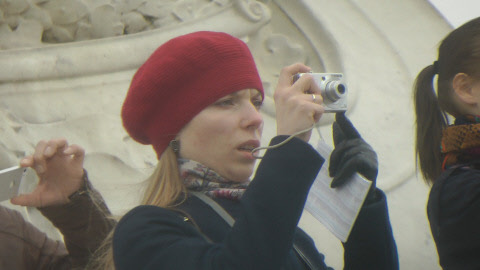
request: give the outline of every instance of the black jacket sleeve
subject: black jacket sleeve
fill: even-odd
[[[87,177],[86,177],[83,190],[79,195],[71,197],[69,203],[61,205],[57,205],[39,208],[40,212],[53,223],[53,225],[61,231],[73,268],[84,268],[87,264],[91,256],[100,246],[108,234],[113,228],[115,224],[114,220],[110,218],[110,212],[100,193],[94,189]]]
[[[362,208],[360,212],[349,237],[346,243],[344,243],[344,269],[357,269],[384,270],[382,269],[394,270],[399,269],[398,256],[396,245],[393,235],[389,218],[386,197],[382,190],[376,189],[376,201],[369,204],[365,204]]]
[[[285,145],[267,151],[257,170],[256,175],[241,200],[242,210],[230,232],[223,242],[215,244],[205,241],[197,230],[172,211],[152,206],[141,206],[134,209],[121,219],[116,228],[113,240],[114,258],[116,269],[198,269],[280,269],[288,256],[298,221],[302,213],[308,191],[324,161],[310,145],[295,138]],[[282,136],[272,139],[272,145],[282,141],[286,138]]]
[[[448,175],[443,175],[437,179],[431,189],[427,209],[428,215],[433,237],[435,241],[442,269],[480,269],[480,170],[467,167],[460,167],[448,172],[443,173],[452,173]]]

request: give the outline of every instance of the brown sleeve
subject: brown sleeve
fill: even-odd
[[[48,238],[46,234],[37,229],[34,225],[26,221],[18,211],[0,206],[0,269],[54,269],[58,270],[63,269],[71,269],[71,263],[64,245],[61,241],[56,241]]]
[[[81,189],[70,196],[70,202],[66,204],[62,205],[39,208],[42,214],[50,220],[63,234],[66,247],[70,255],[73,268],[77,267],[84,268],[91,256],[101,244],[104,239],[113,228],[115,224],[114,220],[109,218],[110,212],[99,192],[94,189],[88,179],[86,171],[84,178],[85,184]]]

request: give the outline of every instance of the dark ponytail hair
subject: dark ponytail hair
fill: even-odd
[[[480,17],[468,22],[451,32],[442,42],[439,48],[439,53],[438,60],[434,65],[430,65],[423,69],[418,75],[415,81],[414,90],[414,99],[416,115],[416,154],[418,163],[423,176],[428,183],[433,183],[437,177],[441,174],[442,166],[441,140],[443,130],[449,125],[448,120],[447,113],[455,117],[460,116],[462,110],[455,105],[452,98],[453,92],[452,83],[456,74],[463,72],[475,80],[480,80]],[[435,75],[437,75],[437,94],[435,94],[434,83]]]
[[[435,69],[433,64],[423,69],[416,78],[414,89],[414,104],[416,115],[416,150],[417,162],[423,175],[427,182],[429,182],[438,177],[441,172],[441,151],[440,147],[441,143],[442,130],[448,125],[448,119],[440,107],[433,85],[433,81],[435,74]]]

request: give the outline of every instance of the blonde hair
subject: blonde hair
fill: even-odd
[[[180,178],[177,157],[171,147],[167,147],[163,153],[154,172],[146,181],[149,183],[145,191],[142,203],[144,205],[153,205],[163,207],[168,207],[173,206],[180,196],[185,193],[186,189]]]
[[[185,194],[186,189],[180,178],[177,157],[171,147],[167,147],[162,154],[152,175],[145,180],[148,184],[141,202],[142,205],[153,205],[167,208],[178,204],[178,201],[182,194]],[[112,229],[105,239],[100,247],[96,250],[86,268],[87,269],[115,269],[113,258],[113,251],[112,244],[114,229]],[[116,216],[118,217],[110,217],[118,221],[122,217]]]

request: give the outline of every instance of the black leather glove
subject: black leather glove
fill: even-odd
[[[346,183],[355,173],[359,173],[372,182],[369,197],[374,196],[374,192],[376,183],[376,179],[378,174],[378,167],[377,154],[369,144],[363,140],[358,132],[348,118],[342,113],[336,113],[336,119],[332,126],[333,132],[333,138],[335,147],[330,156],[329,169],[329,175],[334,178],[331,183],[332,188],[338,187]]]

